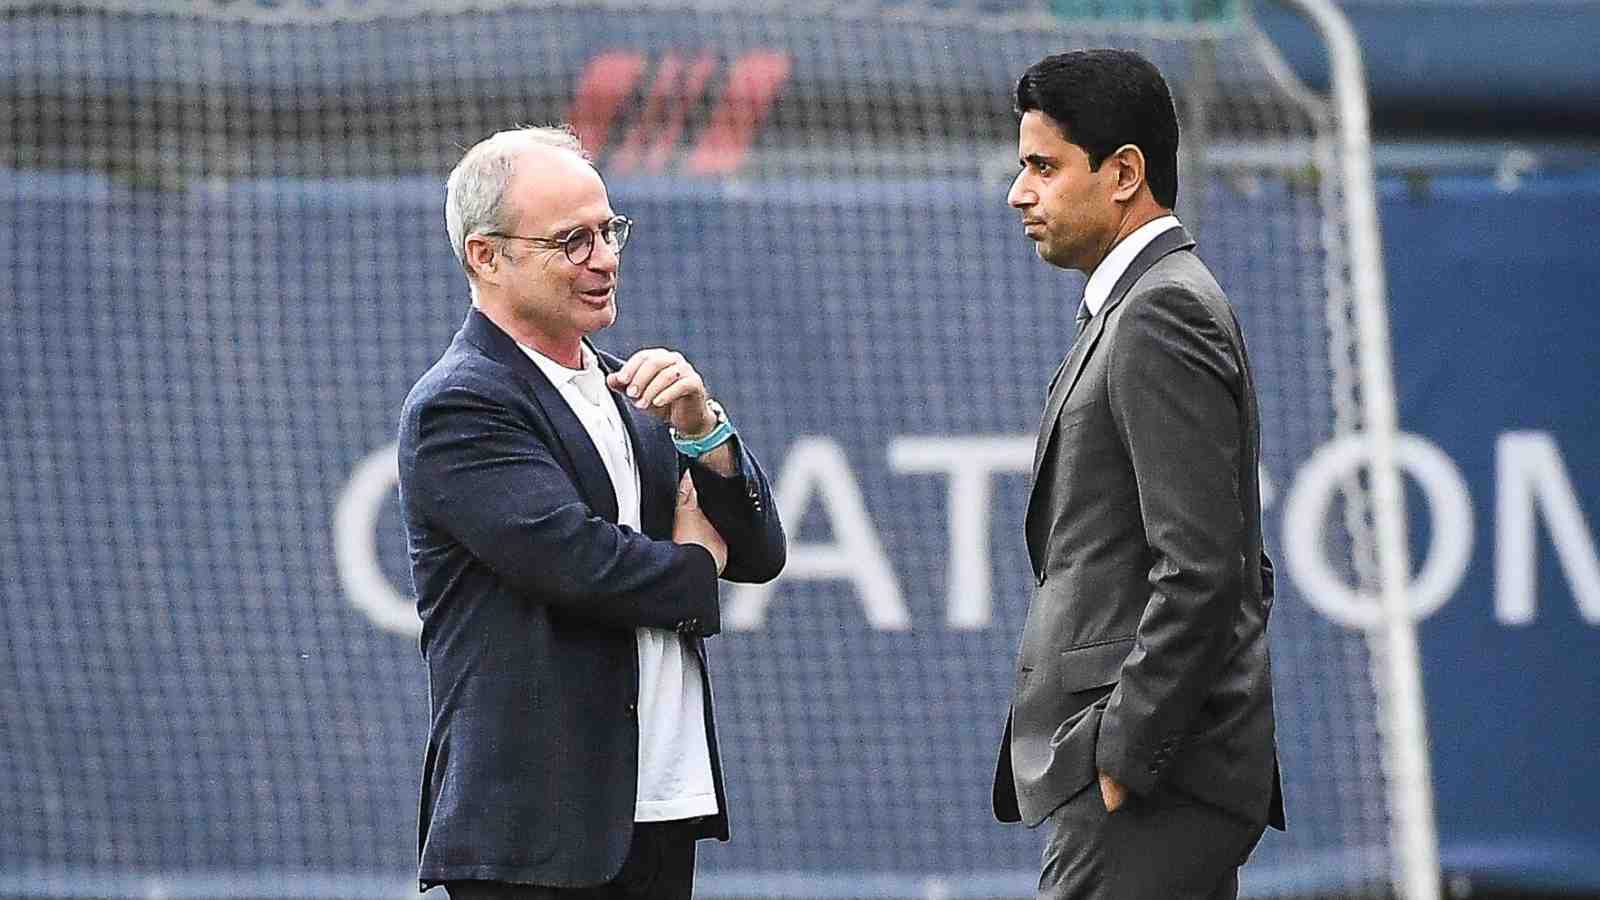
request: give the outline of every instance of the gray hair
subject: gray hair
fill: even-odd
[[[471,280],[474,276],[465,258],[465,240],[470,234],[512,230],[513,226],[504,196],[515,171],[516,160],[526,151],[540,146],[569,151],[587,161],[591,160],[571,126],[563,124],[552,126],[526,126],[499,132],[479,142],[468,150],[449,175],[445,205],[446,226],[453,252]]]

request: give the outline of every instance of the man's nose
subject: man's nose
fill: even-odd
[[[1013,182],[1008,192],[1007,199],[1008,205],[1014,208],[1021,209],[1033,205],[1036,201],[1036,195],[1024,186],[1024,177],[1026,173],[1019,173]]]
[[[587,263],[589,269],[602,272],[615,272],[620,266],[620,253],[609,241],[596,237],[593,249]]]

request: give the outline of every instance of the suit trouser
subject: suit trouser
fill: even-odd
[[[1145,798],[1129,794],[1127,802],[1114,813],[1107,814],[1098,784],[1093,782],[1050,815],[1053,832],[1045,845],[1038,895],[1039,900],[1235,900],[1238,891],[1237,872],[1264,831],[1212,806],[1169,791]]]
[[[689,821],[635,823],[628,854],[617,876],[602,885],[578,888],[562,888],[489,881],[453,881],[444,883],[450,900],[688,900],[692,897],[695,862],[696,826]]]

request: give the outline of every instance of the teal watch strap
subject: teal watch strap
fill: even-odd
[[[671,430],[671,437],[678,452],[692,459],[697,458],[709,452],[735,436],[736,432],[721,406],[713,400],[707,402],[716,417],[717,423],[709,433],[695,438],[686,438],[679,434],[675,429]]]

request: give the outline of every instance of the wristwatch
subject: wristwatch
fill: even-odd
[[[708,433],[694,437],[686,437],[674,428],[669,430],[674,444],[678,452],[692,459],[700,457],[726,442],[737,433],[722,407],[716,400],[707,398],[707,406],[715,418],[715,425]]]

